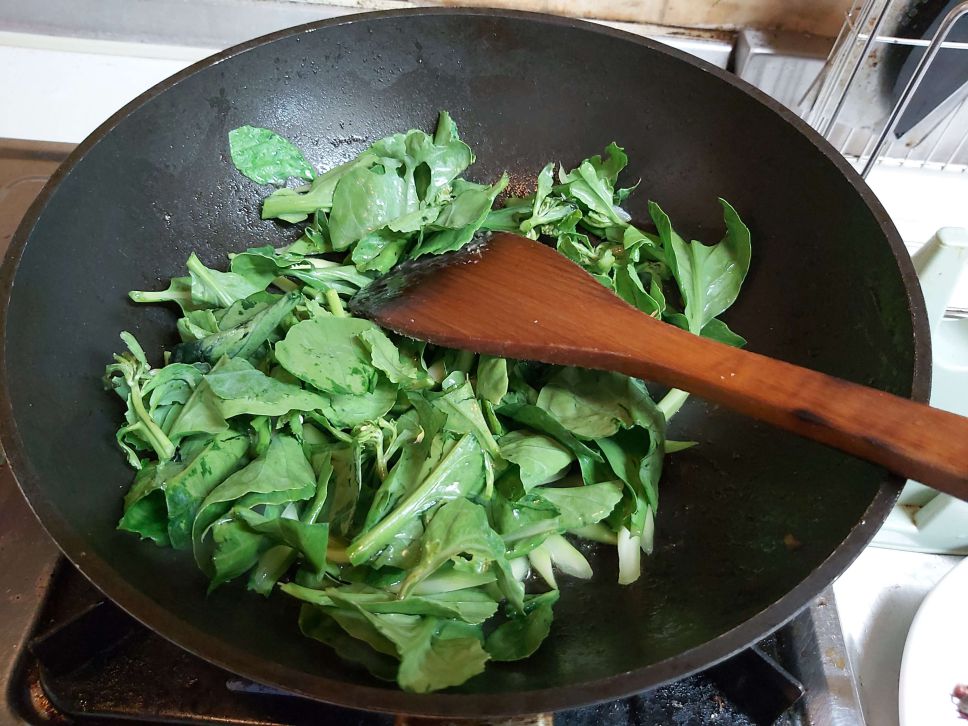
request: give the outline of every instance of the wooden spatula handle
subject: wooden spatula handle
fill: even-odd
[[[803,436],[814,439],[879,464],[959,498],[968,500],[968,419],[929,406],[774,359],[695,336],[668,325],[656,325],[632,313],[619,322],[623,331],[614,367],[630,375],[664,382]]]

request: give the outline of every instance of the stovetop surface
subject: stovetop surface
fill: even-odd
[[[0,653],[1,722],[41,724],[167,722],[249,724],[392,724],[394,716],[344,709],[280,693],[239,678],[184,651],[129,618],[109,602],[61,556],[31,514],[4,461],[0,463]],[[831,594],[828,590],[812,606],[773,636],[718,667],[644,694],[588,708],[554,714],[558,726],[610,725],[779,724],[863,724]],[[21,217],[49,177],[73,147],[65,144],[0,139],[0,254],[4,253]],[[774,717],[799,694],[796,678],[803,683],[807,694],[775,721]],[[410,723],[398,716],[396,723]]]

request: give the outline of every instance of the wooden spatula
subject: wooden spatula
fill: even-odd
[[[439,345],[511,358],[610,370],[682,389],[787,430],[840,449],[968,501],[968,419],[874,389],[703,338],[657,320],[633,308],[553,249],[518,235],[497,233],[456,253],[409,262],[368,287],[349,302],[351,311],[402,334]]]

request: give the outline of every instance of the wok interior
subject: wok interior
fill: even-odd
[[[622,180],[642,183],[627,204],[634,218],[645,220],[647,199],[659,201],[683,235],[714,242],[723,234],[718,195],[733,203],[753,232],[753,265],[744,292],[726,319],[753,350],[907,395],[914,369],[912,315],[898,263],[875,216],[848,181],[812,142],[770,109],[705,70],[639,43],[556,22],[468,13],[369,19],[291,35],[251,49],[186,77],[121,120],[65,178],[34,227],[15,279],[6,333],[8,375],[13,412],[29,465],[20,478],[61,544],[76,556],[104,559],[108,573],[98,584],[125,603],[123,580],[181,623],[280,668],[305,675],[390,689],[298,633],[295,604],[280,595],[265,600],[234,585],[205,597],[205,581],[186,552],[173,553],[114,530],[132,474],[113,444],[121,407],[98,383],[122,330],[132,331],[150,353],[174,342],[173,311],[128,303],[127,290],[163,287],[194,249],[206,264],[225,265],[228,250],[294,239],[296,228],[259,220],[260,199],[269,191],[242,177],[228,160],[226,132],[245,123],[270,128],[293,140],[319,169],[347,160],[376,138],[413,127],[432,129],[439,109],[449,109],[478,158],[469,177],[489,182],[507,169],[513,193],[528,193],[538,170],[548,161],[576,162],[614,140],[626,148],[631,163]],[[645,560],[643,579],[631,588],[615,585],[616,564],[610,552],[594,556],[596,578],[589,584],[564,577],[552,635],[532,660],[494,666],[459,689],[466,692],[518,691],[570,685],[638,669],[701,645],[772,605],[835,551],[884,485],[882,470],[693,399],[674,422],[672,438],[699,440],[700,446],[669,458],[661,487],[655,554]],[[152,623],[148,607],[126,603]]]

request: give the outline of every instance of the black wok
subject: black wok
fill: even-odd
[[[635,586],[618,587],[611,554],[598,556],[593,583],[565,580],[552,635],[534,658],[497,666],[453,691],[417,697],[375,680],[297,632],[295,603],[281,596],[266,599],[227,586],[206,597],[204,579],[187,554],[158,548],[114,530],[131,476],[112,440],[121,411],[98,380],[124,329],[134,332],[149,351],[173,344],[173,311],[126,302],[127,290],[157,288],[195,250],[206,264],[224,265],[227,250],[292,239],[295,229],[258,219],[259,201],[267,192],[239,175],[227,160],[226,132],[245,123],[273,128],[296,142],[319,168],[331,166],[359,152],[370,140],[411,127],[432,128],[438,109],[449,109],[478,157],[471,176],[490,181],[507,169],[515,192],[525,192],[545,161],[574,162],[617,140],[632,159],[626,178],[643,182],[629,204],[633,216],[645,218],[647,198],[659,201],[684,233],[712,242],[722,234],[718,195],[729,199],[752,228],[755,256],[746,289],[727,320],[759,352],[924,401],[929,389],[929,343],[920,289],[899,237],[871,191],[829,145],[772,100],[714,67],[639,37],[575,21],[503,11],[410,10],[340,19],[283,31],[228,50],[163,82],[122,109],[78,147],[31,208],[14,239],[3,271],[2,438],[12,469],[38,517],[71,560],[106,594],[161,635],[235,672],[323,700],[373,710],[477,716],[559,709],[653,687],[710,665],[779,627],[836,577],[869,541],[895,500],[901,482],[881,469],[693,399],[674,422],[674,437],[698,439],[702,445],[668,459],[654,553]],[[787,534],[802,545],[785,546]]]

